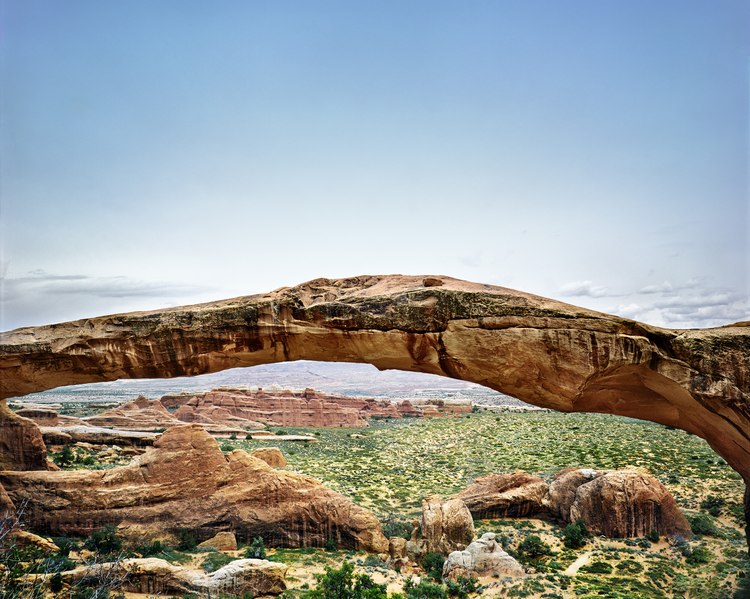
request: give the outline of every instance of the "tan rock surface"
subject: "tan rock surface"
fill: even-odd
[[[450,553],[443,566],[443,578],[454,580],[461,576],[468,578],[490,577],[495,578],[509,577],[514,578],[522,578],[526,576],[525,572],[520,563],[508,554],[496,540],[496,533],[485,533],[481,538],[470,543],[465,550]]]
[[[237,541],[235,535],[231,532],[223,531],[211,538],[198,544],[198,547],[203,548],[213,548],[219,551],[237,551]]]
[[[548,489],[547,483],[538,477],[520,471],[509,474],[489,474],[477,479],[468,487],[455,496],[464,502],[473,516],[480,519],[516,517],[531,517],[538,516],[547,511],[544,502]]]
[[[750,478],[750,327],[748,323],[703,330],[677,330],[660,328],[504,288],[462,281],[442,276],[407,276],[391,275],[317,280],[263,294],[198,305],[94,318],[48,326],[19,329],[0,335],[0,397],[12,397],[65,385],[128,378],[190,376],[230,368],[299,359],[368,362],[377,366],[445,375],[482,384],[538,406],[564,411],[609,413],[651,420],[683,429],[703,437],[748,482]]]
[[[6,401],[0,399],[0,470],[16,470],[20,471],[33,470],[48,470],[47,453],[45,444],[39,428],[32,420],[16,415],[8,406]]]
[[[175,566],[164,560],[155,558],[126,559],[116,563],[105,563],[80,567],[62,574],[63,580],[69,584],[86,578],[97,579],[103,574],[111,580],[124,580],[119,590],[138,593],[159,594],[181,594],[195,593],[203,597],[241,597],[247,593],[253,596],[276,595],[281,594],[287,588],[284,580],[288,566],[267,560],[243,559],[233,561],[216,571],[208,574],[180,566]]]
[[[439,496],[428,496],[423,500],[422,507],[421,536],[422,534],[421,545],[424,553],[435,552],[447,555],[452,551],[464,549],[474,539],[474,528],[472,516],[465,504],[460,499],[450,499],[444,502]]]
[[[270,466],[274,468],[282,468],[287,466],[287,461],[280,449],[275,447],[269,447],[267,448],[261,448],[253,449],[250,454],[251,456],[264,461]]]
[[[180,420],[176,418],[157,400],[150,400],[142,395],[133,400],[96,415],[82,419],[90,426],[107,427],[125,430],[153,431],[183,424]]]
[[[242,541],[247,542],[261,535],[269,546],[322,546],[331,538],[341,546],[383,552],[389,546],[374,515],[308,477],[274,468],[238,449],[224,456],[215,440],[198,425],[183,425],[168,430],[144,453],[128,465],[105,471],[23,472],[0,472],[0,482],[16,505],[27,502],[24,520],[30,528],[42,533],[86,535],[106,524],[117,523],[123,536],[164,539],[183,527],[195,531],[202,540],[229,529]]]

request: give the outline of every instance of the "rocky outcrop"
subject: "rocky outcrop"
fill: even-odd
[[[224,531],[199,544],[198,547],[203,548],[212,548],[218,551],[236,551],[238,547],[236,537],[232,532]]]
[[[644,537],[652,532],[671,537],[690,537],[692,533],[689,524],[677,506],[672,494],[656,479],[646,472],[630,470],[602,471],[585,469],[563,471],[550,486],[549,502],[550,508],[563,522],[583,521],[590,532],[612,538]]]
[[[0,400],[0,470],[48,470],[47,451],[41,432],[33,421],[16,415],[8,406],[4,400]]]
[[[421,536],[421,548],[424,553],[436,552],[446,555],[453,551],[465,548],[474,539],[474,528],[472,516],[464,503],[458,499],[450,499],[444,502],[437,496],[428,496],[423,500],[422,507]]]
[[[299,359],[372,363],[377,367],[433,373],[478,383],[539,406],[564,411],[609,413],[650,420],[683,429],[704,438],[746,481],[750,481],[750,323],[700,330],[677,330],[660,328],[504,288],[456,280],[448,277],[363,276],[339,280],[319,279],[269,293],[200,305],[93,318],[50,326],[25,328],[2,334],[0,341],[0,397],[11,397],[70,384],[130,378],[189,376],[230,368]]]
[[[0,529],[2,529],[2,522],[12,518],[15,516],[16,512],[15,506],[2,485],[0,483]]]
[[[150,595],[197,594],[202,597],[242,597],[247,594],[254,597],[280,594],[286,590],[285,577],[288,566],[266,560],[242,559],[233,561],[216,571],[209,574],[173,565],[163,559],[153,558],[133,558],[114,563],[103,563],[80,567],[62,574],[63,581],[69,584],[86,579],[93,580],[104,578],[111,580],[122,580],[117,590]]]
[[[275,469],[239,449],[224,456],[215,440],[198,425],[183,425],[168,430],[142,455],[126,466],[104,471],[0,472],[0,482],[16,505],[26,503],[25,522],[34,531],[55,535],[86,535],[106,524],[115,523],[125,537],[170,539],[181,528],[194,530],[202,541],[222,531],[232,531],[244,543],[259,535],[271,546],[322,546],[330,539],[342,546],[378,552],[386,552],[388,544],[375,517],[346,498],[326,488],[310,477]]]
[[[277,447],[270,447],[266,448],[258,448],[251,451],[250,455],[265,462],[270,466],[274,468],[282,468],[287,466],[287,462],[282,452]]]
[[[101,445],[135,446],[139,447],[152,446],[161,433],[155,432],[112,429],[98,426],[81,425],[79,426],[45,427],[40,427],[45,443],[52,445],[61,445],[80,442]]]
[[[444,564],[443,571],[443,579],[456,579],[461,576],[468,578],[478,578],[483,577],[502,578],[506,577],[521,578],[526,576],[523,568],[520,563],[503,550],[502,546],[497,542],[495,533],[485,533],[480,539],[472,542],[462,551],[455,551],[450,553]]]
[[[455,496],[464,502],[474,517],[479,519],[517,517],[528,518],[542,515],[547,511],[544,502],[549,487],[545,481],[538,477],[520,471],[510,474],[489,474],[477,479],[468,487]]]

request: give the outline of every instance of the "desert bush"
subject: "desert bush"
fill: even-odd
[[[700,505],[701,509],[705,511],[712,516],[717,517],[720,515],[726,502],[724,498],[723,498],[710,495],[702,501]]]
[[[95,531],[85,540],[84,545],[85,548],[100,554],[111,554],[121,550],[122,546],[122,541],[117,535],[115,526],[110,524],[103,527]]]
[[[197,537],[193,531],[186,529],[182,528],[177,531],[178,543],[177,550],[184,551],[190,551],[195,549],[197,545]]]
[[[686,563],[693,565],[708,563],[713,555],[711,551],[704,545],[698,545],[690,550],[690,551],[686,557]]]
[[[703,514],[696,514],[688,517],[688,520],[694,533],[696,534],[714,536],[720,536],[721,534],[719,530],[710,516]]]
[[[465,599],[472,593],[476,593],[479,587],[477,579],[472,577],[459,576],[456,581],[450,580],[446,581],[447,595],[461,599]]]
[[[226,555],[219,552],[213,551],[208,553],[201,563],[201,567],[207,572],[214,572],[234,560],[233,556]]]
[[[256,536],[258,537],[254,537],[251,543],[246,549],[244,555],[247,558],[261,559],[265,559],[267,555],[266,550],[265,542],[261,536]]]
[[[415,585],[412,579],[408,579],[405,583],[403,589],[407,599],[447,599],[447,593],[443,586],[438,584],[432,583],[423,580],[416,584]]]
[[[574,549],[583,547],[586,543],[586,540],[589,535],[583,520],[578,520],[577,522],[567,525],[563,532],[563,542],[566,547]]]
[[[551,554],[551,547],[537,535],[529,535],[520,542],[517,548],[517,552],[520,556],[534,559]]]
[[[442,554],[434,552],[429,552],[421,559],[421,564],[427,574],[434,579],[438,581],[442,580],[442,574],[445,558]]]
[[[611,574],[613,570],[612,566],[608,563],[603,561],[595,561],[590,564],[581,567],[580,571],[589,573],[598,574]]]
[[[381,521],[383,532],[386,538],[397,537],[409,540],[411,537],[413,526],[411,522],[405,519],[392,514],[389,514],[386,518]]]
[[[318,576],[318,583],[316,587],[301,596],[316,599],[387,599],[387,593],[385,585],[376,584],[371,577],[365,574],[354,575],[354,566],[349,562],[344,562],[338,570],[326,565],[324,574]]]

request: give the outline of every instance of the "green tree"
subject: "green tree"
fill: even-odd
[[[258,536],[253,539],[251,543],[246,549],[244,554],[246,558],[265,559],[267,555],[264,541],[261,536]]]
[[[566,547],[575,549],[583,547],[586,543],[586,540],[588,536],[588,532],[584,523],[581,519],[576,522],[567,525],[563,532],[563,542]]]
[[[317,599],[387,599],[387,593],[385,585],[376,584],[371,577],[365,574],[354,575],[354,566],[349,562],[344,562],[338,570],[327,566],[323,575],[319,576],[317,587],[306,594],[307,597]]]

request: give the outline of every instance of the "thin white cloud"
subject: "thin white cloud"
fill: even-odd
[[[595,285],[591,280],[585,280],[583,281],[576,281],[568,283],[562,286],[559,291],[562,296],[571,297],[603,297],[608,295],[608,288],[603,286]]]

